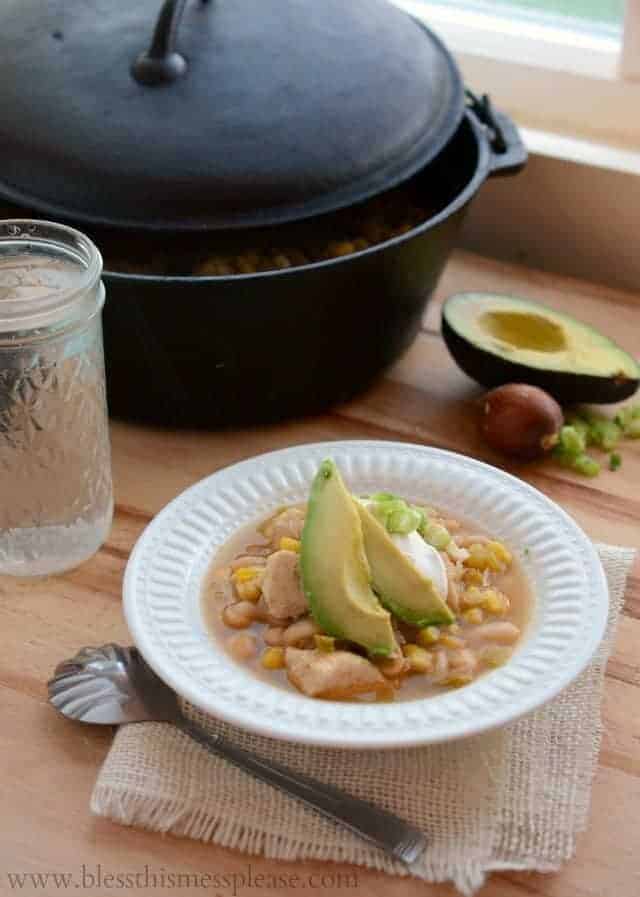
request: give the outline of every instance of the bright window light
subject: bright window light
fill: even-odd
[[[568,27],[585,28],[617,32],[621,30],[625,13],[625,0],[437,0],[442,5],[490,15],[510,15],[514,17]],[[429,3],[425,0],[425,6],[428,11]]]

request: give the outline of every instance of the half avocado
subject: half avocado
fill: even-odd
[[[399,652],[389,614],[381,605],[371,587],[371,572],[364,548],[364,541],[359,514],[334,462],[326,459],[321,465],[312,485],[302,538],[300,562],[303,586],[314,620],[329,635],[361,645],[371,655],[388,656]]]
[[[420,572],[394,542],[385,528],[365,506],[356,501],[363,529],[365,550],[371,569],[373,586],[382,603],[400,619],[415,626],[423,627],[438,624],[452,624],[456,618],[444,600],[439,595],[432,581]]]
[[[453,296],[446,301],[443,310],[442,333],[448,348],[458,365],[468,376],[489,388],[513,382],[521,382],[537,386],[547,391],[563,404],[584,403],[612,403],[626,399],[635,393],[640,383],[640,367],[633,358],[612,341],[591,327],[569,316],[536,302],[502,295],[479,293],[466,293]]]

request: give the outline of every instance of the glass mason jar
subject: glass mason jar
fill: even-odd
[[[113,502],[101,321],[105,292],[101,280],[102,258],[90,239],[70,228],[44,221],[0,220],[0,575],[39,576],[61,572],[76,566],[94,554],[107,537],[112,522]]]

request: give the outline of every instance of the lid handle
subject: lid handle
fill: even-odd
[[[149,49],[138,56],[131,68],[132,77],[139,83],[146,86],[156,86],[173,82],[187,71],[187,61],[175,48],[179,26],[183,16],[187,0],[165,0],[158,17]],[[204,4],[209,0],[200,0]]]

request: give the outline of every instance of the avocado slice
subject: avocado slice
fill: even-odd
[[[487,387],[493,387],[512,382],[522,382],[540,387],[564,404],[618,402],[634,394],[640,383],[640,367],[632,357],[612,341],[593,328],[565,314],[533,301],[503,295],[479,293],[465,293],[451,296],[443,307],[442,331],[444,339],[455,361],[468,376]]]
[[[385,528],[363,504],[356,502],[362,526],[365,550],[371,569],[374,588],[384,606],[405,622],[421,627],[438,624],[452,624],[456,618],[444,600],[439,595],[432,581],[421,573],[395,543]]]
[[[301,543],[301,568],[303,588],[308,599],[313,617],[326,634],[360,644],[371,655],[388,656],[399,652],[392,627],[390,614],[382,607],[371,587],[371,572],[364,548],[364,541],[360,519],[354,500],[346,488],[335,463],[326,459],[321,465],[312,485]]]

